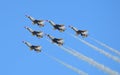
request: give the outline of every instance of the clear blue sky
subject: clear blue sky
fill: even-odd
[[[1,1],[0,2],[0,10],[1,8],[0,15],[0,35],[1,33],[0,42],[0,47],[1,45],[0,54],[0,75],[78,75],[77,73],[71,70],[60,64],[49,58],[41,52],[42,53],[37,53],[33,51],[30,51],[29,48],[22,43],[23,40],[29,41],[31,43],[36,45],[40,45],[43,47],[42,51],[54,56],[65,62],[74,66],[86,72],[90,75],[107,75],[107,74],[93,66],[82,60],[80,60],[70,54],[67,53],[63,51],[59,48],[52,44],[46,40],[47,36],[41,39],[39,39],[33,36],[25,29],[24,30],[24,26],[26,26],[30,27],[35,30],[40,30],[50,34],[56,37],[64,38],[65,42],[65,46],[68,46],[73,48],[87,56],[108,67],[119,72],[120,72],[120,64],[94,50],[70,36],[65,33],[71,33],[75,33],[70,29],[68,27],[64,34],[59,32],[60,31],[54,31],[49,23],[46,23],[45,27],[41,28],[40,28],[36,25],[34,26],[29,19],[25,17],[26,14],[30,15],[37,19],[46,19],[55,21],[55,23],[65,24],[66,28],[69,25],[73,25],[78,28],[81,29],[85,29],[89,31],[89,36],[95,38],[100,41],[105,43],[114,48],[119,50],[120,52],[120,1],[118,0],[65,0],[14,0],[3,0]],[[112,54],[116,56],[118,56],[107,49],[99,45],[94,42],[93,42],[89,37],[84,39]]]

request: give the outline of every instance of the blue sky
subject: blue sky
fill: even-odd
[[[1,40],[0,46],[1,44],[0,60],[1,58],[0,67],[0,75],[41,75],[78,75],[77,73],[71,70],[51,59],[42,53],[43,52],[45,52],[56,57],[65,62],[72,65],[73,66],[78,68],[83,71],[88,73],[90,75],[107,75],[107,74],[95,67],[82,60],[78,59],[70,54],[66,52],[65,52],[58,47],[52,44],[46,40],[47,36],[41,39],[39,39],[31,35],[24,27],[25,26],[31,27],[32,29],[36,30],[40,30],[57,37],[63,38],[65,41],[65,45],[63,46],[68,46],[89,57],[94,59],[96,61],[120,73],[120,64],[94,50],[76,39],[67,34],[67,33],[71,33],[75,34],[72,30],[67,27],[70,25],[72,25],[80,29],[85,29],[89,31],[89,36],[94,38],[120,51],[120,39],[119,41],[120,35],[119,36],[120,28],[120,8],[120,1],[118,0],[83,0],[58,0],[60,1],[54,0],[36,0],[32,1],[28,0],[22,1],[13,0],[7,1],[9,0],[2,0],[4,1],[0,1],[0,10],[1,8],[0,14],[1,24],[0,31],[1,37],[0,42]],[[53,30],[52,26],[48,23],[45,23],[45,27],[41,28],[40,28],[36,25],[32,25],[31,21],[27,18],[25,16],[26,14],[32,16],[37,19],[45,19],[52,20],[56,23],[64,24],[67,28],[66,32],[61,33],[57,30]],[[36,45],[40,45],[43,47],[42,51],[41,53],[37,53],[33,51],[30,51],[29,48],[22,43],[23,40],[29,41],[31,43]],[[108,52],[120,58],[120,56],[119,56],[105,48],[101,46],[93,41],[92,41],[89,37],[84,39],[96,46],[103,49]]]

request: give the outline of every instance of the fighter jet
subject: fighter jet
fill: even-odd
[[[51,20],[47,20],[54,28],[55,31],[56,29],[60,31],[60,32],[64,32],[66,28],[65,29],[65,25],[61,24],[56,24],[52,21]]]
[[[43,38],[43,32],[41,31],[35,31],[28,27],[25,27],[25,29],[27,29],[30,33],[31,31],[32,35],[37,36],[39,38]]]
[[[24,41],[22,42],[27,45],[30,49],[31,50],[33,50],[37,52],[41,52],[41,48],[43,47],[39,46],[32,45],[28,42]]]
[[[26,17],[30,19],[32,22],[32,24],[36,24],[41,27],[45,26],[44,25],[44,22],[48,20],[38,20],[33,18],[33,17],[26,15]]]
[[[51,39],[52,43],[55,43],[59,45],[59,46],[63,45],[64,41],[63,39],[59,38],[55,38],[52,36],[48,34],[45,34]]]
[[[72,26],[68,26],[75,31],[77,36],[78,36],[80,33],[83,38],[88,36],[88,31],[86,30],[79,30],[76,28]]]

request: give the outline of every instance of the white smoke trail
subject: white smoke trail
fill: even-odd
[[[68,68],[76,72],[80,75],[88,75],[88,74],[82,71],[77,68],[74,67],[58,59],[57,58],[47,54],[48,53],[43,53],[52,59],[63,65]]]
[[[61,49],[77,57],[78,58],[83,60],[94,66],[103,71],[109,74],[110,75],[120,75],[119,73],[105,66],[104,65],[97,62],[91,58],[88,57],[76,51],[71,49],[71,50],[64,47],[60,47]]]
[[[119,63],[120,63],[120,59],[118,57],[114,56],[107,52],[91,44],[86,41],[79,38],[73,35],[72,36],[80,41],[85,44],[97,51],[101,53],[102,54],[103,54],[108,57]]]
[[[90,39],[91,39],[102,46],[106,47],[107,48],[111,51],[119,55],[120,55],[120,52],[117,50],[101,42],[95,39],[90,37]]]
[[[77,57],[78,58],[83,60],[94,66],[103,71],[110,75],[120,75],[119,73],[105,66],[104,65],[97,62],[91,58],[88,57],[74,50],[70,50],[62,46],[58,46],[59,47],[63,50]],[[54,44],[55,45],[57,46],[58,45]],[[50,41],[49,40],[49,42],[50,42]]]

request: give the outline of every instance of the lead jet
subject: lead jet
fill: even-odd
[[[60,38],[55,38],[52,36],[48,34],[45,34],[51,39],[52,43],[55,43],[59,45],[60,46],[62,46],[64,42],[64,40]]]
[[[46,20],[42,20],[34,19],[33,17],[26,15],[27,19],[28,17],[32,22],[32,24],[36,24],[41,27],[43,27]]]
[[[43,38],[43,34],[45,34],[41,31],[35,31],[28,27],[25,27],[25,29],[27,29],[30,33],[31,31],[32,35],[37,36],[39,38]]]
[[[54,28],[55,31],[56,29],[60,31],[60,32],[64,32],[66,30],[65,25],[61,24],[55,24],[53,21],[47,20]]]
[[[31,50],[33,50],[37,52],[41,52],[41,48],[43,47],[40,46],[32,45],[28,42],[24,41],[22,42],[27,45],[30,49]]]
[[[72,26],[68,26],[75,31],[77,36],[78,36],[80,33],[83,38],[88,36],[88,31],[86,30],[79,30],[76,28]]]

